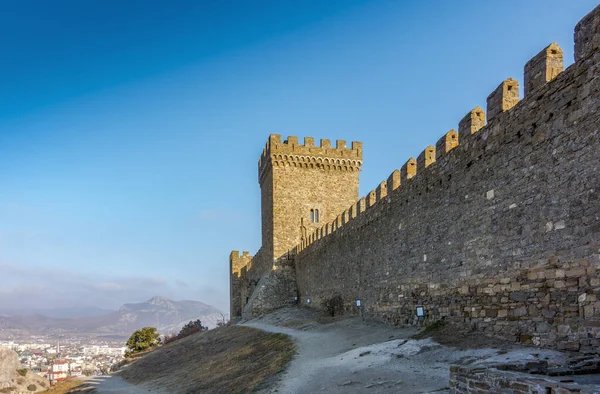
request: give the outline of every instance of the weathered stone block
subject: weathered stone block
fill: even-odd
[[[387,192],[388,196],[390,194],[399,187],[400,187],[401,182],[401,178],[400,171],[398,170],[394,170],[390,175],[387,180]]]
[[[519,99],[519,88],[518,81],[510,78],[501,83],[487,98],[487,117],[490,122],[496,115],[510,109],[518,103]]]
[[[563,56],[564,54],[562,49],[556,43],[552,43],[535,56],[525,65],[524,74],[524,93],[526,97],[534,90],[542,86],[556,77],[564,69]]]
[[[551,325],[545,322],[541,322],[541,323],[536,324],[536,329],[535,329],[537,333],[546,333],[550,332],[551,326]]]
[[[524,292],[513,292],[510,294],[510,298],[515,301],[522,302],[527,301],[529,297],[529,294]]]
[[[372,190],[367,196],[367,208],[371,207],[375,205],[377,201],[377,192],[376,190]]]
[[[575,269],[569,270],[565,272],[565,276],[568,278],[580,277],[586,274],[586,272],[585,268],[577,268]]]
[[[571,329],[570,326],[566,325],[558,325],[557,327],[557,331],[558,335],[565,336],[570,334],[571,333]]]
[[[527,308],[523,306],[521,307],[515,308],[515,309],[511,311],[512,316],[516,317],[520,317],[528,315]]]
[[[436,159],[436,152],[435,147],[434,147],[430,145],[418,156],[417,161],[417,167],[421,169],[426,168],[432,164],[435,163]]]
[[[376,189],[376,197],[377,201],[379,201],[386,197],[387,197],[388,191],[387,187],[387,183],[388,182],[384,181],[380,183],[380,184]]]
[[[574,53],[576,62],[584,59],[596,52],[597,52],[600,47],[600,5],[589,13],[576,25],[574,34],[575,42],[575,49]]]
[[[468,136],[475,133],[485,126],[485,119],[486,121],[485,113],[481,107],[477,106],[466,115],[463,118],[459,123],[459,129],[458,131],[460,141]]]
[[[576,341],[568,341],[566,344],[566,350],[571,351],[578,351],[580,347],[580,343]]]
[[[535,272],[528,272],[527,277],[528,280],[536,280],[538,278],[538,274]]]
[[[458,133],[453,129],[452,129],[437,141],[435,149],[436,153],[436,159],[438,159],[459,145]]]
[[[401,178],[402,180],[406,180],[410,179],[416,175],[417,169],[417,163],[415,159],[414,158],[410,158],[402,167],[400,171],[401,173]]]

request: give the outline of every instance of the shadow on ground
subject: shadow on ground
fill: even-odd
[[[112,375],[106,375],[104,376],[97,376],[84,379],[81,385],[72,388],[65,394],[81,394],[86,393],[105,394],[103,393],[112,394],[122,394],[129,393],[127,394],[147,393],[148,391],[129,383],[118,376]]]

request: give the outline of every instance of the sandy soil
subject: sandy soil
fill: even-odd
[[[410,339],[418,331],[413,328],[396,328],[372,322],[364,322],[361,318],[331,319],[320,317],[307,310],[295,308],[287,308],[241,324],[267,331],[289,334],[297,341],[298,353],[285,372],[278,376],[268,389],[262,389],[261,394],[275,393],[296,394],[325,392],[330,393],[448,393],[449,368],[451,364],[476,364],[545,359],[551,364],[564,361],[564,355],[559,352],[517,346],[513,344],[494,341],[492,347],[481,347],[477,340],[473,342],[476,348],[468,349],[469,340],[455,341],[460,347],[444,346],[430,338],[420,339]]]

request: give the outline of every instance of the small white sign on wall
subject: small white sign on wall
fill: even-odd
[[[417,306],[416,309],[416,316],[419,317],[425,317],[425,310],[423,306]]]

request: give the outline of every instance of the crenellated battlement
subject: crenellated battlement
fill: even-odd
[[[241,257],[238,250],[231,251],[229,259],[230,263],[230,274],[234,275],[241,276],[241,273],[244,268],[247,270],[251,268],[251,264],[253,256],[250,255],[248,251],[243,251]]]
[[[246,274],[252,267],[252,262],[253,256],[250,255],[248,251],[243,251],[241,257],[238,250],[234,250],[230,252],[229,261],[230,289],[230,312],[232,316],[237,316],[241,315],[242,307],[241,293],[242,289],[241,282],[245,278]]]
[[[459,136],[457,132],[453,129],[452,129],[437,141],[435,149],[436,151],[436,159],[438,159],[459,145]]]
[[[527,96],[533,91],[542,86],[553,79],[564,70],[564,62],[563,58],[564,54],[563,50],[559,47],[557,43],[552,43],[527,62],[524,71],[524,95]]]
[[[422,324],[424,319],[415,317],[415,306],[424,307],[426,323],[442,319],[476,328],[486,334],[535,345],[600,354],[600,305],[598,298],[600,219],[598,162],[600,111],[600,5],[575,27],[575,63],[564,70],[563,50],[555,43],[550,43],[525,64],[522,87],[515,78],[502,81],[486,99],[487,108],[475,107],[428,146],[398,166],[362,198],[358,194],[358,173],[347,169],[323,171],[315,164],[351,167],[362,160],[362,145],[349,150],[341,140],[332,149],[330,141],[322,140],[318,148],[310,136],[299,146],[297,137],[270,136],[258,168],[270,168],[261,185],[263,245],[255,257],[233,251],[231,257],[232,315],[238,314],[240,305],[252,305],[255,294],[278,301],[280,306],[295,302],[317,309],[333,296],[342,298],[345,312],[357,312],[355,301],[361,299],[360,314],[395,325]],[[274,257],[286,255],[295,285],[271,284]],[[519,100],[519,88],[524,88],[524,98]]]
[[[316,146],[313,137],[304,137],[304,144],[299,144],[297,136],[290,136],[285,140],[282,141],[281,135],[271,133],[258,163],[259,175],[259,183],[261,183],[265,173],[272,167],[283,167],[288,166],[307,169],[315,169],[327,171],[349,171],[353,172],[360,171],[362,164],[362,142],[353,141],[350,148],[348,148],[345,140],[336,140],[336,145],[334,149],[331,145],[331,141],[327,139],[321,139],[319,146]]]
[[[473,135],[486,129],[486,112],[481,107],[477,106],[466,114],[460,121],[458,125],[458,133],[454,128],[442,136],[435,145],[430,145],[418,155],[416,159],[412,157],[399,169],[394,170],[390,176],[377,187],[347,210],[346,221],[339,218],[317,230],[322,234],[328,235],[332,234],[343,225],[354,219],[374,206],[380,201],[391,195],[395,190],[400,189],[421,173],[460,146],[461,140],[468,140]],[[527,62],[524,68],[525,92],[526,99],[533,92],[554,80],[564,69],[563,50],[555,43],[551,43]],[[510,111],[519,104],[519,82],[511,77],[501,83],[487,98],[487,120],[491,121]],[[588,16],[581,21],[589,20],[587,24],[578,24],[576,30],[575,37],[584,43],[579,44],[580,51],[576,54],[576,58],[585,58],[584,52],[597,50],[600,46],[600,39],[591,39],[586,35],[579,33],[583,31],[595,36],[600,36],[600,6],[596,11],[596,18]],[[306,243],[298,245],[295,250],[299,252],[321,237],[311,236]]]
[[[459,123],[458,138],[461,139],[466,137],[477,132],[484,127],[486,122],[485,115],[485,111],[481,107],[477,106],[463,117]]]
[[[487,98],[487,118],[489,122],[499,114],[508,110],[515,106],[519,101],[519,85],[518,81],[512,78],[508,78],[501,83]]]
[[[262,228],[263,248],[265,253],[275,259],[288,252],[300,242],[311,242],[324,236],[324,233],[314,233],[325,222],[330,222],[352,202],[358,198],[358,186],[360,170],[362,165],[362,143],[354,141],[349,148],[345,140],[335,140],[335,148],[329,139],[321,139],[317,147],[314,137],[305,137],[302,145],[296,136],[290,136],[283,140],[279,134],[271,134],[259,160],[259,183],[261,187]]]

